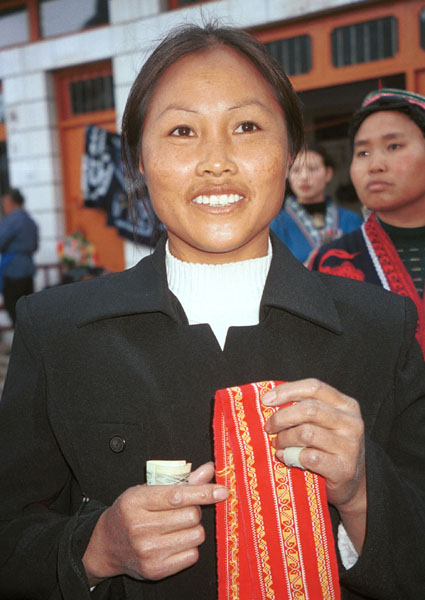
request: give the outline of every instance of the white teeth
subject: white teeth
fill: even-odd
[[[222,195],[200,195],[193,199],[194,203],[207,205],[212,206],[227,206],[239,201],[243,199],[243,196],[236,194],[224,194]]]

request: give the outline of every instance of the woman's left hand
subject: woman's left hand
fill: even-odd
[[[277,434],[272,443],[276,449],[276,457],[284,463],[283,454],[287,447],[303,447],[298,457],[303,467],[325,477],[328,502],[337,508],[346,529],[356,548],[361,548],[364,539],[366,512],[366,485],[364,439],[364,426],[358,402],[319,380],[313,379],[306,379],[282,384],[265,394],[262,398],[263,405],[274,406],[289,405],[275,412],[266,422],[265,431],[270,434]]]

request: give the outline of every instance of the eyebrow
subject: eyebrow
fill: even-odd
[[[406,137],[406,134],[403,132],[392,132],[381,136],[380,140],[381,139],[386,140],[386,141]],[[359,139],[361,140],[357,140],[354,144],[354,147],[356,147],[370,143],[370,139]]]
[[[267,111],[267,112],[271,112],[271,109],[266,105],[260,101],[256,99],[248,99],[242,101],[236,105],[229,108],[228,110],[230,111],[251,106],[257,106]]]
[[[171,104],[166,107],[161,112],[159,116],[162,116],[165,112],[176,110],[174,111],[179,111],[198,114],[198,111],[191,109],[175,104]]]
[[[235,105],[228,108],[227,111],[231,111],[250,106],[257,106],[268,112],[271,112],[271,109],[266,105],[260,101],[255,99],[246,99],[248,100],[243,100],[239,103]],[[160,116],[169,111],[178,111],[196,114],[199,114],[199,111],[194,109],[190,109],[184,106],[177,104],[172,103],[166,107],[161,111]]]

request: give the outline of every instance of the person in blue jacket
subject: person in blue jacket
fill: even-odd
[[[309,145],[304,153],[300,154],[293,163],[289,175],[289,181],[293,194],[287,197],[281,210],[271,224],[271,228],[301,262],[306,262],[313,250],[320,246],[360,227],[363,221],[362,217],[353,211],[341,208],[324,192],[333,175],[333,165],[331,159],[324,148],[319,145]]]
[[[24,198],[18,189],[12,188],[5,193],[2,198],[2,206],[4,217],[0,224],[0,250],[1,254],[0,269],[0,290],[3,294],[4,304],[13,324],[15,324],[16,316],[15,306],[17,301],[21,296],[31,294],[33,290],[33,278],[35,271],[35,266],[33,260],[33,253],[38,249],[38,226],[23,207],[24,203]]]

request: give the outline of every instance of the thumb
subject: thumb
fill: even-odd
[[[209,462],[202,465],[190,474],[189,479],[189,485],[202,485],[207,483],[211,481],[214,476],[215,469],[213,462]]]

